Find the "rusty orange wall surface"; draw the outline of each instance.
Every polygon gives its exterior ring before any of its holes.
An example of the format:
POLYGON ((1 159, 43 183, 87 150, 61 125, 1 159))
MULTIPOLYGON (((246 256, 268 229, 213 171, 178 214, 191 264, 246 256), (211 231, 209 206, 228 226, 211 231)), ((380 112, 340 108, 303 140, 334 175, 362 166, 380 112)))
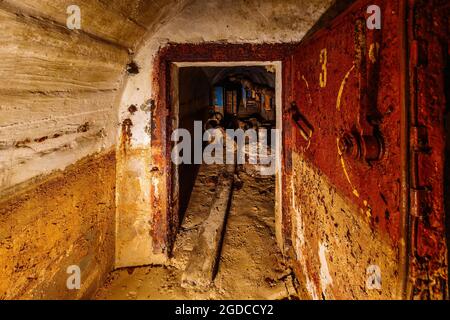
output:
POLYGON ((107 274, 112 270, 114 262, 115 183, 115 152, 111 151, 80 160, 63 171, 46 176, 35 182, 29 181, 16 192, 8 196, 3 194, 0 206, 0 299, 73 299, 90 298, 103 283, 107 274), (68 277, 67 268, 72 265, 80 266, 81 273, 81 290, 68 290, 66 284, 68 277))
MULTIPOLYGON (((399 240, 399 212, 400 140, 399 124, 400 120, 400 63, 399 6, 398 1, 376 1, 383 9, 382 38, 378 57, 380 64, 379 80, 369 84, 381 115, 380 130, 385 142, 385 154, 381 161, 372 163, 339 156, 337 145, 337 140, 344 131, 362 130, 362 120, 360 114, 360 106, 358 86, 358 71, 355 66, 355 25, 357 20, 366 16, 365 11, 368 5, 374 2, 360 1, 361 5, 339 19, 327 30, 322 31, 312 39, 302 44, 298 54, 294 55, 293 78, 294 101, 296 101, 300 110, 315 129, 310 144, 302 139, 296 130, 294 140, 294 150, 301 153, 328 177, 339 190, 355 204, 364 210, 364 215, 375 228, 387 232, 393 241, 399 240), (321 73, 320 54, 323 49, 327 50, 327 79, 325 88, 320 88, 319 79, 321 73), (345 170, 340 158, 344 158, 345 170)), ((369 61, 369 48, 371 44, 368 40, 365 53, 369 61)))

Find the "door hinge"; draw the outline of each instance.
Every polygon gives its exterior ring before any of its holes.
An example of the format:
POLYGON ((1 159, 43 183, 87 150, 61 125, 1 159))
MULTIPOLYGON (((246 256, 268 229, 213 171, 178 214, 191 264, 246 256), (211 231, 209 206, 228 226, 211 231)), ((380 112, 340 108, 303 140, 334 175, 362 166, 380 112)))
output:
POLYGON ((410 193, 411 205, 411 216, 419 218, 423 218, 424 214, 423 206, 425 195, 431 191, 431 187, 421 185, 419 170, 419 166, 421 159, 420 155, 429 154, 431 150, 429 146, 428 141, 427 128, 424 126, 413 126, 411 129, 411 185, 410 193))
POLYGON ((424 126, 412 126, 411 129, 410 134, 411 132, 411 137, 410 144, 412 148, 412 151, 416 153, 423 153, 428 154, 431 150, 428 143, 428 135, 427 128, 424 126))
POLYGON ((415 39, 411 41, 410 53, 410 57, 412 65, 416 67, 426 66, 428 63, 428 44, 426 41, 422 40, 415 39))
POLYGON ((410 202, 411 208, 410 213, 412 217, 421 218, 425 217, 424 203, 424 199, 426 196, 430 191, 431 190, 427 187, 421 187, 417 188, 411 188, 410 197, 410 202))

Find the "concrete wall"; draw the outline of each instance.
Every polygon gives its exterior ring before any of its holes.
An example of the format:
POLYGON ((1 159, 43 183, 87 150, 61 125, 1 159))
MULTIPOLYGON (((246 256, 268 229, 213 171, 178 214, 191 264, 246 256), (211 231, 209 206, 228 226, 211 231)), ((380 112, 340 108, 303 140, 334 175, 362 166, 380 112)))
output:
POLYGON ((93 37, 83 32, 72 32, 57 22, 66 16, 64 6, 55 14, 60 3, 40 1, 3 1, 0 5, 0 19, 2 27, 0 55, 2 62, 0 69, 0 217, 0 298, 81 298, 91 295, 104 278, 105 273, 112 269, 114 252, 115 176, 115 151, 113 147, 116 139, 117 115, 115 105, 125 67, 128 61, 128 51, 117 44, 93 37), (79 265, 82 272, 82 288, 78 291, 68 291, 66 287, 68 265, 79 265), (45 19, 47 13, 52 16, 45 19))
POLYGON ((0 56, 3 62, 0 68, 0 108, 2 115, 0 122, 0 192, 37 176, 61 169, 88 155, 107 149, 116 143, 118 130, 117 107, 127 63, 131 60, 129 55, 145 34, 151 34, 167 19, 184 6, 183 0, 174 5, 153 2, 145 5, 138 1, 108 1, 107 5, 101 1, 78 1, 81 11, 81 30, 71 31, 66 27, 67 7, 73 2, 64 0, 54 1, 41 1, 31 0, 19 1, 9 0, 0 2, 0 17, 2 28, 0 56))
POLYGON ((185 67, 183 68, 179 68, 179 116, 179 127, 189 130, 193 136, 194 121, 201 121, 205 122, 208 118, 208 108, 210 105, 210 95, 211 87, 208 79, 201 68, 195 68, 185 67))
POLYGON ((115 151, 110 151, 101 156, 88 157, 72 165, 63 172, 53 173, 15 194, 1 199, 0 204, 0 280, 0 299, 70 299, 89 298, 103 282, 107 273, 112 270, 114 258, 115 184, 115 151), (68 290, 66 284, 68 277, 67 268, 73 265, 79 266, 81 271, 81 290, 68 290))
POLYGON ((120 85, 121 76, 128 59, 127 51, 110 44, 95 40, 83 34, 70 32, 62 26, 28 16, 20 17, 16 16, 16 8, 6 8, 0 8, 0 18, 4 31, 1 36, 2 47, 0 53, 3 62, 0 68, 1 99, 0 146, 0 170, 1 174, 0 191, 5 191, 34 177, 61 169, 90 154, 102 151, 110 147, 115 143, 117 118, 114 106, 120 85))
POLYGON ((114 261, 115 199, 115 147, 120 128, 117 109, 127 65, 131 60, 130 55, 144 35, 152 33, 184 7, 187 1, 92 1, 86 0, 75 1, 81 10, 81 30, 71 31, 66 26, 67 8, 74 1, 58 0, 0 0, 0 23, 2 27, 0 38, 0 194, 0 298, 74 298, 89 297, 102 282, 106 273, 112 269, 114 261), (82 273, 82 287, 80 291, 66 291, 67 265, 80 265, 82 273))
POLYGON ((325 175, 299 153, 293 151, 292 158, 293 167, 292 174, 287 179, 287 187, 285 191, 290 198, 290 207, 287 211, 291 218, 292 251, 290 255, 295 257, 294 270, 300 283, 301 295, 306 299, 396 299, 398 287, 398 276, 397 267, 399 262, 397 249, 391 245, 388 236, 373 230, 368 222, 367 216, 361 214, 359 208, 346 198, 330 181, 325 175), (382 283, 381 290, 368 290, 366 285, 368 278, 367 269, 370 265, 375 265, 381 269, 382 283))

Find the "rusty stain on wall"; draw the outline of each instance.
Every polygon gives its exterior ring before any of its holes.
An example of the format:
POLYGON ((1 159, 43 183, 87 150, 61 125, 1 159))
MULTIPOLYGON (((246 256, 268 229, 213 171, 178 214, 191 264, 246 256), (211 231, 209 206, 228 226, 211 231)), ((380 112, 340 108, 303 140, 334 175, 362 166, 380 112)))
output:
POLYGON ((131 119, 127 118, 122 122, 121 137, 121 142, 122 148, 124 153, 126 153, 127 147, 128 149, 131 143, 132 132, 131 128, 133 125, 131 119))
POLYGON ((136 106, 137 105, 130 105, 129 109, 128 107, 128 112, 132 115, 138 110, 136 106))

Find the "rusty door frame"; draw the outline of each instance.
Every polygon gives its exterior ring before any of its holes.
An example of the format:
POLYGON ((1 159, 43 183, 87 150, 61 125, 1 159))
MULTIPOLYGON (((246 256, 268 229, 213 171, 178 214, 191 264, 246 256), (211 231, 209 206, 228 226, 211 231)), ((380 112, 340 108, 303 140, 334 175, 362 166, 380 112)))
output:
POLYGON ((411 232, 410 227, 410 160, 410 114, 409 110, 410 102, 408 96, 408 85, 409 81, 408 64, 409 59, 407 15, 407 5, 406 0, 400 0, 400 10, 399 29, 401 45, 400 49, 401 53, 400 69, 401 83, 401 109, 400 132, 401 168, 401 183, 400 200, 401 228, 399 248, 399 278, 401 282, 399 286, 398 298, 403 299, 407 298, 409 289, 409 271, 410 237, 411 232))
MULTIPOLYGON (((174 75, 172 67, 174 63, 190 63, 239 62, 243 63, 256 62, 279 61, 282 65, 282 72, 286 73, 285 63, 295 45, 291 44, 240 44, 206 43, 204 44, 171 44, 161 49, 156 57, 154 65, 154 76, 153 81, 155 108, 152 113, 151 123, 153 172, 158 175, 159 182, 165 191, 166 195, 160 195, 158 199, 152 199, 153 218, 151 232, 152 241, 154 254, 170 255, 180 223, 177 208, 177 202, 172 193, 174 191, 173 178, 176 174, 171 161, 171 143, 170 139, 173 124, 177 124, 172 109, 171 80, 174 75)), ((284 89, 282 89, 280 110, 284 110, 284 89)), ((282 88, 285 87, 286 76, 282 74, 281 79, 282 88)), ((281 212, 283 206, 280 203, 281 212)))

